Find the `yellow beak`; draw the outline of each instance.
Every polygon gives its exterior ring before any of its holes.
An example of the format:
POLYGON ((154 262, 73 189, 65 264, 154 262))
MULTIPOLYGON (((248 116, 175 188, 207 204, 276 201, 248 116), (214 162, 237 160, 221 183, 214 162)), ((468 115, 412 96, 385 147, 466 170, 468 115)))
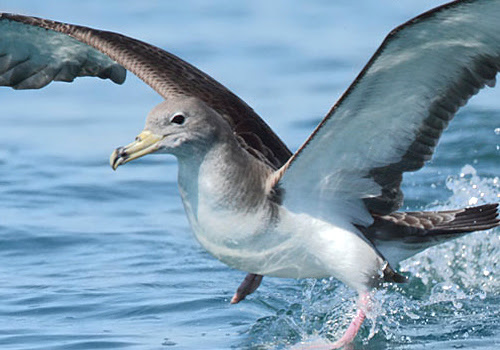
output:
POLYGON ((150 153, 156 152, 159 148, 159 143, 163 138, 163 136, 157 135, 149 131, 145 130, 137 136, 135 141, 126 146, 115 149, 110 157, 110 164, 114 171, 119 166, 126 163, 150 153))

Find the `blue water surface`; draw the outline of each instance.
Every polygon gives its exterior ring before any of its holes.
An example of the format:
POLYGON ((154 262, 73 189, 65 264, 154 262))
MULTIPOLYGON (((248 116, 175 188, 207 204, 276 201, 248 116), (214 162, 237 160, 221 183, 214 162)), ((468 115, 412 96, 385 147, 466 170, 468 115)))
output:
MULTIPOLYGON (((192 237, 177 191, 175 158, 167 156, 148 156, 112 172, 107 161, 113 148, 130 142, 142 129, 146 114, 162 98, 130 73, 124 86, 85 77, 72 84, 56 83, 37 91, 0 90, 0 349, 286 349, 302 342, 334 340, 342 334, 355 311, 355 293, 334 280, 293 280, 266 278, 257 292, 239 305, 229 305, 230 298, 245 274, 231 269, 209 256, 192 237)), ((191 62, 226 85, 255 108, 292 149, 296 149, 351 82, 386 35, 395 26, 443 2, 435 0, 285 1, 200 1, 55 1, 1 1, 0 11, 28 14, 120 32, 160 46, 191 62)), ((413 276, 409 284, 378 291, 376 307, 353 346, 357 349, 497 349, 500 345, 500 229, 475 233, 427 251, 401 264, 402 271, 413 276)), ((500 200, 500 94, 498 89, 486 89, 463 109, 444 135, 433 161, 419 172, 405 176, 406 209, 444 209, 500 200)))

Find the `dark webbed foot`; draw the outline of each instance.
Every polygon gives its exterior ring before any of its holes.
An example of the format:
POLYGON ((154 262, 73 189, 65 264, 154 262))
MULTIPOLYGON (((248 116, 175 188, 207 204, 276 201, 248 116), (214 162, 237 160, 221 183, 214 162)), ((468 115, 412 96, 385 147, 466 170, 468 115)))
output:
POLYGON ((259 286, 262 280, 263 276, 261 275, 253 274, 249 273, 242 282, 231 300, 231 304, 235 304, 245 299, 246 296, 254 292, 259 286))

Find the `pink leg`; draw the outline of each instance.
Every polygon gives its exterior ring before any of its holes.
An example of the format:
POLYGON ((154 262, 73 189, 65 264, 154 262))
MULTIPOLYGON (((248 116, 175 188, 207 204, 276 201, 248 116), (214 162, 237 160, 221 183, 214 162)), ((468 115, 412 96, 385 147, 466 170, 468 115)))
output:
POLYGON ((337 349, 342 347, 352 342, 357 334, 365 318, 365 312, 361 310, 358 310, 356 317, 354 319, 351 323, 347 330, 341 338, 333 344, 332 345, 331 349, 337 349))
POLYGON ((331 349, 337 349, 343 347, 348 344, 352 342, 357 334, 366 316, 365 310, 370 307, 370 297, 369 293, 363 293, 359 295, 358 304, 358 310, 356 316, 353 320, 349 326, 347 330, 341 338, 332 345, 331 349))
POLYGON ((327 350, 343 348, 347 346, 353 341, 357 334, 366 316, 365 310, 368 310, 370 307, 370 302, 371 302, 369 293, 361 293, 358 302, 358 309, 357 313, 355 317, 344 334, 339 340, 332 344, 309 344, 304 347, 296 347, 292 349, 311 350, 327 350))
POLYGON ((349 326, 347 330, 341 338, 333 344, 332 343, 331 349, 337 349, 343 347, 348 344, 352 342, 356 336, 366 316, 365 310, 367 310, 370 306, 370 297, 369 293, 360 294, 358 301, 358 310, 356 316, 353 320, 349 326))

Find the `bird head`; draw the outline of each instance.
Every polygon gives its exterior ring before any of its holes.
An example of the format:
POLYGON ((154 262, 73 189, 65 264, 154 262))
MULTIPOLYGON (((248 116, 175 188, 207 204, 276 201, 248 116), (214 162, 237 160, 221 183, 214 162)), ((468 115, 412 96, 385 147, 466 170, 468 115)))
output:
POLYGON ((165 153, 172 154, 178 157, 189 157, 203 152, 210 147, 220 134, 220 130, 229 127, 222 117, 198 98, 182 96, 176 96, 167 99, 152 109, 147 118, 144 130, 136 137, 135 141, 126 146, 116 148, 110 158, 110 165, 115 170, 119 166, 150 153, 165 153))

